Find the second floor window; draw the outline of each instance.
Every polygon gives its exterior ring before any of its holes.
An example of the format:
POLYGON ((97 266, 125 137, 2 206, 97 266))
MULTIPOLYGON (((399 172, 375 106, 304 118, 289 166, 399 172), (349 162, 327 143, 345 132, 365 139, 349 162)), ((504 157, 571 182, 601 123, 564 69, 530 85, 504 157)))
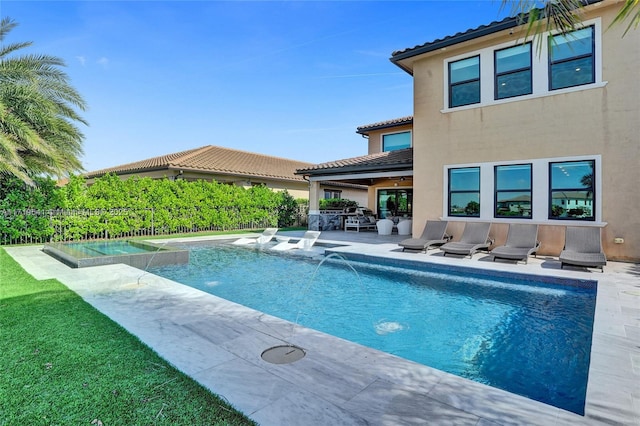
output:
POLYGON ((409 148, 411 147, 411 132, 405 132, 386 134, 382 136, 382 151, 384 152, 402 149, 409 148))
POLYGON ((480 102, 480 55, 449 63, 449 107, 451 108, 480 102))
POLYGON ((532 72, 531 49, 531 43, 526 44, 499 50, 495 52, 495 99, 502 99, 511 97, 524 95, 532 93, 532 72))
POLYGON ((591 26, 586 28, 571 32, 564 35, 557 35, 549 38, 549 90, 555 90, 570 87, 593 83, 595 82, 594 27, 591 26))

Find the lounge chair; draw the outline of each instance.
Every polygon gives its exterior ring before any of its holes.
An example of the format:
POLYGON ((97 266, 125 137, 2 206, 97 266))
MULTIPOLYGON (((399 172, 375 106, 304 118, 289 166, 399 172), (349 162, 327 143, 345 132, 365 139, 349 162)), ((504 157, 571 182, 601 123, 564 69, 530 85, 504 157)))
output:
POLYGON ((272 250, 282 251, 294 249, 298 249, 309 250, 315 243, 319 236, 321 232, 319 231, 306 231, 301 239, 295 243, 285 242, 281 242, 274 246, 272 250))
POLYGON ((565 264, 576 266, 600 268, 603 273, 603 268, 606 264, 606 254, 602 251, 601 232, 600 228, 592 227, 567 227, 565 235, 565 245, 559 257, 561 264, 561 269, 563 269, 565 264))
POLYGON ((253 244, 265 244, 271 241, 274 236, 278 230, 278 228, 266 228, 260 236, 255 238, 248 238, 244 237, 237 240, 232 243, 234 244, 240 245, 253 244))
POLYGON ((494 248, 490 253, 493 257, 494 262, 496 258, 513 260, 517 261, 521 260, 527 263, 528 257, 533 254, 537 253, 540 243, 537 239, 538 225, 532 224, 510 224, 508 230, 507 239, 504 245, 494 248))
POLYGON ((405 251, 405 249, 414 250, 426 251, 433 247, 440 246, 450 241, 451 237, 446 234, 446 231, 448 223, 447 221, 434 221, 428 220, 420 238, 412 238, 401 241, 399 245, 404 248, 401 250, 405 251))
POLYGON ((462 235, 460 241, 456 242, 450 242, 443 244, 440 248, 445 254, 454 254, 468 256, 471 258, 476 251, 489 248, 493 241, 488 236, 491 224, 487 222, 467 222, 462 235))

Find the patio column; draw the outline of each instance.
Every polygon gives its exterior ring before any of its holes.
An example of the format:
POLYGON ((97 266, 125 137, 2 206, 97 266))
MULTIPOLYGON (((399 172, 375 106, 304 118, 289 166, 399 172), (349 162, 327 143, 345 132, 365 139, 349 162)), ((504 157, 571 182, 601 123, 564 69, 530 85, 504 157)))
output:
POLYGON ((320 181, 314 181, 310 179, 309 186, 309 209, 308 228, 311 230, 321 230, 321 225, 319 203, 321 191, 320 188, 320 181))

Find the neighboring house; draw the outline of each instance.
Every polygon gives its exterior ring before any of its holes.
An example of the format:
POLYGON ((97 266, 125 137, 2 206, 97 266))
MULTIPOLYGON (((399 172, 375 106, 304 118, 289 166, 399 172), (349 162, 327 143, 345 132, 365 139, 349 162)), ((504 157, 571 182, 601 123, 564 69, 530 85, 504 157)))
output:
MULTIPOLYGON (((450 229, 458 238, 466 221, 491 221, 496 243, 504 242, 508 223, 536 223, 540 225, 541 255, 558 255, 564 243, 564 227, 568 225, 601 227, 605 253, 612 260, 640 261, 640 156, 640 30, 630 30, 623 39, 624 24, 608 28, 621 6, 619 2, 606 0, 586 6, 583 17, 584 26, 566 36, 543 34, 539 51, 536 42, 523 43, 525 29, 516 18, 509 18, 414 47, 394 52, 391 61, 414 77, 414 113, 411 127, 413 232, 420 233, 427 219, 441 218, 451 221, 450 229)), ((335 178, 343 173, 327 164, 297 171, 308 176, 312 183, 335 178)), ((368 142, 371 154, 380 150, 379 132, 375 141, 368 142)), ((388 175, 389 182, 406 175, 388 175)), ((370 187, 369 198, 375 197, 376 189, 370 187)))
MULTIPOLYGON (((302 176, 294 174, 297 169, 312 166, 309 163, 215 146, 208 145, 202 147, 147 159, 131 163, 86 173, 84 175, 89 185, 97 178, 109 173, 118 175, 122 180, 135 176, 157 179, 166 178, 174 180, 181 179, 191 181, 200 180, 215 181, 249 188, 256 185, 265 185, 275 191, 287 190, 294 198, 309 199, 309 183, 302 176)), ((356 184, 341 182, 322 182, 320 190, 335 198, 345 198, 366 203, 366 187, 356 184)))

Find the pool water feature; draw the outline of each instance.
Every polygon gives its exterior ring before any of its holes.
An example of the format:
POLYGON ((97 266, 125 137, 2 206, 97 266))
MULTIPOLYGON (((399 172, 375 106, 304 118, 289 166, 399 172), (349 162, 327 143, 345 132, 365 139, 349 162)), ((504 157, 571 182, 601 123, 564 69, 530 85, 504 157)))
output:
POLYGON ((51 256, 72 267, 77 268, 121 263, 145 270, 149 265, 186 264, 189 259, 189 250, 176 248, 166 245, 158 245, 141 241, 121 240, 112 240, 110 241, 93 241, 50 243, 45 244, 43 251, 51 256))
POLYGON ((149 268, 151 272, 286 320, 399 356, 438 369, 515 393, 583 415, 589 364, 596 291, 596 282, 503 274, 496 277, 474 270, 431 265, 382 266, 378 258, 371 263, 327 259, 319 269, 320 259, 277 254, 265 249, 240 248, 219 244, 213 247, 192 246, 189 264, 149 268))

